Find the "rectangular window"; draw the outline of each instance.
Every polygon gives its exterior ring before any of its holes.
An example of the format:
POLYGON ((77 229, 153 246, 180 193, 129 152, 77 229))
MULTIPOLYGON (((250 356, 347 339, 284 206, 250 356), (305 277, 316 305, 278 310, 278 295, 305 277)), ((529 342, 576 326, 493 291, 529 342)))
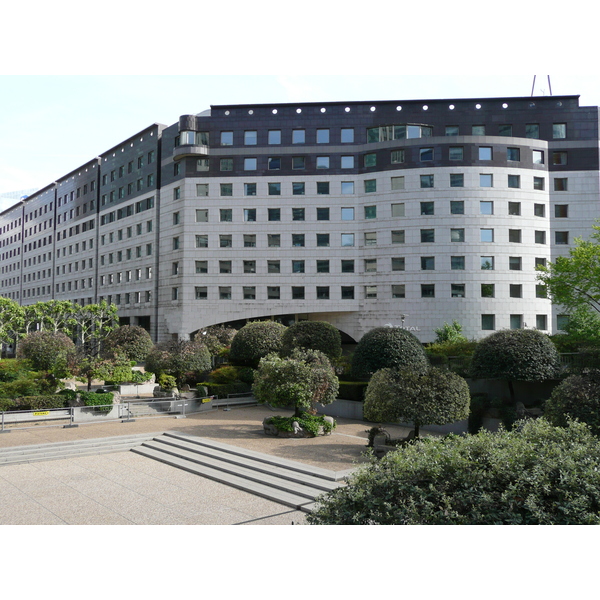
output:
POLYGON ((465 242, 465 230, 462 228, 459 228, 455 229, 451 229, 451 242, 465 242))
POLYGON ((434 159, 434 149, 432 148, 421 148, 420 151, 420 161, 433 161, 434 159))
POLYGON ((268 183, 268 195, 274 196, 273 195, 277 196, 281 195, 281 183, 268 183))
POLYGON ((520 257, 509 257, 509 270, 518 270, 518 271, 522 270, 522 258, 520 257))
POLYGON ((341 289, 341 299, 344 300, 354 300, 355 296, 355 291, 353 286, 342 286, 341 289))
POLYGON ((544 164, 544 153, 543 151, 533 150, 532 153, 533 163, 536 164, 544 164))
POLYGON ((487 315, 481 315, 481 329, 485 331, 491 331, 495 330, 495 315, 485 314, 487 315))
POLYGON ((267 163, 268 167, 268 170, 280 170, 281 168, 281 158, 279 157, 268 157, 267 163))
POLYGON ((450 214, 457 215, 463 215, 465 214, 464 209, 464 201, 451 201, 450 204, 450 214))
POLYGON ((513 314, 511 315, 510 316, 510 329, 514 330, 523 328, 523 315, 517 314, 513 314))
POLYGON ((481 297, 484 298, 494 298, 495 296, 495 285, 493 284, 481 284, 481 297))
POLYGON ((421 215, 424 216, 430 216, 434 215, 434 202, 421 202, 420 205, 421 215))
POLYGON ((555 217, 558 218, 568 218, 569 214, 569 205, 555 205, 555 217))
POLYGON ((433 284, 421 284, 421 297, 424 298, 435 298, 435 285, 433 284))
POLYGON ((565 151, 556 151, 552 153, 552 164, 558 166, 563 166, 567 165, 567 152, 565 151))
POLYGON ((341 193, 346 195, 350 195, 354 194, 355 189, 354 186, 354 182, 341 182, 341 193))
POLYGON ((365 286, 365 298, 368 299, 376 299, 377 297, 377 286, 365 286))
POLYGON ((495 264, 494 257, 490 256, 482 256, 480 259, 480 264, 481 270, 494 270, 495 266, 495 264))
POLYGON ((484 161, 488 161, 492 160, 493 156, 492 148, 490 147, 480 147, 479 150, 479 160, 484 161))
POLYGON ((329 260, 317 260, 316 263, 316 272, 319 273, 330 273, 330 264, 329 260))
POLYGON ((471 134, 474 136, 485 136, 485 125, 473 125, 471 129, 471 134))
POLYGON ((508 175, 508 187, 510 188, 517 189, 521 187, 520 178, 520 176, 516 175, 508 175))
POLYGON ((317 182, 317 194, 320 195, 329 195, 330 193, 330 183, 328 182, 317 182))
MULTIPOLYGON (((225 159, 220 159, 220 171, 233 171, 233 159, 231 158, 223 158, 225 159)), ((231 185, 229 184, 221 184, 224 185, 231 185)))
POLYGON ((364 235, 364 245, 367 246, 373 246, 377 244, 377 233, 375 232, 366 232, 364 235))
POLYGON ((232 235, 221 235, 219 236, 220 248, 231 248, 232 246, 232 235))
POLYGON ((281 219, 281 209, 279 208, 269 208, 268 211, 268 220, 271 221, 280 221, 281 219))
POLYGON ((208 222, 208 209, 196 209, 196 221, 197 223, 202 222, 208 222))
POLYGON ((547 315, 536 315, 536 329, 543 331, 545 331, 548 329, 547 322, 547 315))
POLYGON ((317 208, 317 220, 320 221, 329 221, 330 217, 330 209, 327 207, 321 207, 317 208))
POLYGON ((513 161, 517 162, 520 161, 520 148, 507 148, 507 160, 509 161, 513 161))
POLYGON ((292 169, 295 170, 304 170, 306 167, 306 158, 302 156, 300 157, 292 157, 292 169))
POLYGON ((232 222, 232 209, 220 209, 220 221, 223 222, 232 222))
POLYGON ((534 183, 534 190, 542 191, 545 190, 545 178, 541 177, 534 177, 533 181, 534 183))
POLYGON ((555 233, 555 243, 558 245, 568 245, 569 243, 569 233, 567 232, 562 231, 558 231, 556 232, 555 233))
POLYGON ((319 169, 329 169, 330 167, 330 157, 328 156, 318 156, 316 159, 316 168, 319 169))
POLYGON ((365 206, 364 209, 364 218, 367 219, 376 219, 377 217, 377 206, 372 205, 374 206, 365 206))
POLYGON ((256 247, 256 235, 252 234, 245 234, 243 237, 244 247, 247 248, 252 248, 256 247))
POLYGON ((521 243, 522 241, 522 231, 520 230, 513 229, 509 229, 509 242, 512 243, 521 243))
POLYGON ((456 298, 464 298, 466 294, 466 285, 464 284, 451 284, 451 297, 456 298))
POLYGON ((567 127, 565 123, 555 123, 557 124, 553 124, 553 139, 566 139, 567 135, 567 127))
POLYGON ((243 299, 246 300, 255 300, 256 298, 256 287, 250 286, 246 287, 245 285, 243 288, 243 299))
POLYGON ((489 243, 494 242, 494 230, 492 229, 481 229, 480 232, 480 241, 483 243, 489 243))
POLYGON ((330 287, 318 286, 316 288, 316 298, 319 300, 329 300, 330 298, 330 287))
POLYGON ((292 273, 305 273, 305 261, 303 260, 293 260, 292 263, 292 273))
POLYGON ((244 209, 244 221, 247 222, 256 222, 256 209, 252 208, 254 209, 244 209))
POLYGON ((256 261, 252 260, 247 260, 243 261, 243 272, 246 274, 255 274, 256 272, 256 261))
POLYGON ((526 126, 526 130, 525 137, 535 139, 539 139, 540 135, 539 130, 539 124, 527 124, 526 126))
POLYGON ((508 202, 508 214, 512 216, 520 216, 521 214, 521 203, 519 202, 508 202))
POLYGON ((269 130, 268 133, 268 144, 273 145, 277 145, 281 144, 281 130, 269 130))
POLYGON ((355 261, 353 260, 342 260, 341 263, 341 272, 346 274, 349 273, 354 273, 355 271, 355 261))
POLYGON ((348 208, 341 208, 341 219, 343 220, 350 221, 354 220, 354 208, 350 207, 348 208))
POLYGON ((421 175, 420 178, 420 187, 425 189, 434 187, 434 175, 421 175))
POLYGON ((304 247, 305 245, 305 234, 292 234, 292 246, 295 247, 304 247))
POLYGON ((391 231, 391 240, 392 244, 404 244, 405 242, 405 230, 399 230, 395 231, 391 231))
POLYGON ((421 270, 435 270, 435 257, 421 257, 421 270))
POLYGON ((568 179, 566 178, 555 178, 554 181, 554 191, 556 191, 563 192, 568 191, 568 179))
POLYGON ((405 271, 405 257, 394 257, 391 259, 392 265, 392 271, 405 271))
POLYGON ((316 234, 317 246, 318 247, 329 247, 330 245, 330 234, 316 234))
POLYGON ((227 286, 228 287, 219 287, 219 299, 222 300, 231 300, 232 296, 231 287, 227 286))
POLYGON ((257 170, 257 158, 244 158, 244 170, 247 171, 253 171, 257 170))
POLYGON ((256 145, 257 143, 257 131, 245 131, 244 136, 244 145, 256 145))
POLYGON ((281 238, 280 234, 269 234, 267 235, 268 247, 280 247, 281 245, 281 238))
POLYGON ((219 273, 222 274, 231 274, 232 270, 232 261, 219 261, 219 273))
POLYGON ((354 141, 354 129, 352 128, 342 128, 341 131, 341 143, 353 143, 354 141))
POLYGON ((435 241, 435 230, 433 229, 421 229, 420 232, 421 243, 434 243, 435 241))
POLYGON ((451 256, 451 270, 465 270, 465 256, 451 256))
POLYGON ((305 142, 305 130, 303 129, 297 129, 292 131, 292 143, 295 144, 304 144, 305 142))
POLYGON ((267 296, 268 300, 280 300, 280 288, 278 287, 267 287, 267 296))
POLYGON ((546 232, 544 231, 535 231, 535 243, 538 244, 546 244, 546 232))
POLYGON ((480 214, 485 215, 493 215, 494 213, 494 203, 491 201, 480 201, 480 214))
POLYGON ((292 220, 295 221, 305 221, 305 209, 303 208, 292 208, 292 220))
POLYGON ((244 186, 244 195, 247 196, 256 196, 257 192, 257 184, 255 183, 245 183, 244 186))
POLYGON ((198 274, 204 274, 208 273, 208 261, 195 261, 195 272, 198 274))
POLYGON ((344 169, 353 169, 354 167, 354 156, 342 156, 341 159, 341 168, 344 169))
POLYGON ((509 287, 509 294, 511 298, 522 298, 522 284, 510 284, 509 287))
POLYGON ((392 298, 398 299, 402 299, 405 298, 405 285, 403 284, 395 284, 397 285, 392 285, 392 298))
POLYGON ((403 203, 396 203, 398 204, 393 204, 391 205, 391 209, 392 217, 397 218, 405 217, 405 204, 403 203))
POLYGON ((459 134, 459 126, 446 126, 445 129, 445 136, 458 136, 459 134))
POLYGON ((364 167, 367 168, 375 167, 377 164, 377 157, 376 153, 371 153, 364 155, 364 167))
POLYGON ((493 187, 493 175, 491 174, 480 174, 480 186, 483 187, 493 187))
POLYGON ((366 180, 364 181, 364 185, 365 193, 373 193, 377 191, 377 181, 374 179, 370 180, 366 180))
POLYGON ((305 288, 303 287, 297 287, 293 286, 292 289, 292 299, 295 300, 304 300, 305 298, 305 288))
POLYGON ((545 217, 545 205, 541 204, 534 204, 534 216, 539 217, 545 217))
POLYGON ((464 148, 460 146, 456 147, 450 147, 449 150, 449 160, 458 160, 460 161, 464 159, 464 148))
POLYGON ((405 151, 403 150, 395 150, 391 152, 391 163, 394 164, 400 164, 405 162, 405 151))
POLYGON ((231 131, 222 131, 221 134, 221 146, 232 146, 233 144, 233 132, 231 131))
POLYGON ((354 234, 341 234, 341 243, 342 247, 353 247, 355 244, 354 238, 354 234))
POLYGON ((280 272, 280 261, 278 260, 271 260, 267 261, 267 272, 270 274, 279 274, 280 272))
POLYGON ((510 124, 501 124, 503 125, 499 125, 498 134, 499 136, 503 136, 512 137, 513 133, 513 126, 510 124))
POLYGON ((391 187, 392 191, 399 190, 404 190, 405 188, 405 179, 404 175, 399 177, 392 177, 391 180, 391 187))
POLYGON ((330 141, 330 130, 328 129, 317 129, 316 140, 318 144, 328 144, 330 141))

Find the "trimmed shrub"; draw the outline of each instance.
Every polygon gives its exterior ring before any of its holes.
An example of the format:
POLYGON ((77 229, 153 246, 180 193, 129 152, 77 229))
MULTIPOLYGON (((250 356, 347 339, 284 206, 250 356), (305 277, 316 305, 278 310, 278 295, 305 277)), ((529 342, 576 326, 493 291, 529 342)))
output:
POLYGON ((352 375, 358 379, 367 380, 377 371, 384 368, 399 369, 408 369, 422 373, 427 371, 429 365, 425 351, 419 340, 410 332, 400 328, 381 327, 372 330, 365 335, 360 341, 353 356, 352 365, 352 375))
POLYGON ((543 419, 525 422, 513 431, 493 433, 482 431, 476 435, 450 436, 440 439, 428 438, 389 454, 380 461, 374 460, 358 469, 346 485, 326 494, 319 499, 316 509, 307 517, 309 524, 326 525, 519 525, 600 524, 600 444, 583 423, 573 423, 563 429, 551 425, 543 419))
POLYGON ((211 355, 206 347, 197 339, 193 341, 170 341, 156 346, 145 360, 145 371, 155 373, 158 379, 162 374, 174 376, 179 387, 187 382, 194 384, 202 379, 211 369, 211 355))
POLYGON ((572 375, 567 378, 553 390, 551 397, 546 402, 544 408, 544 417, 556 426, 566 426, 571 419, 576 419, 588 425, 594 435, 600 436, 600 372, 572 375))
POLYGON ((67 375, 69 366, 75 354, 75 346, 72 340, 63 333, 55 333, 48 331, 39 331, 28 334, 20 341, 17 348, 17 352, 18 358, 24 358, 29 360, 34 370, 47 371, 56 371, 57 376, 61 377, 67 375))
POLYGON ((100 412, 111 412, 114 399, 113 393, 80 392, 79 396, 84 405, 90 407, 97 407, 96 410, 100 412))
POLYGON ((4 360, 0 360, 0 382, 11 382, 26 376, 32 369, 32 365, 30 361, 25 359, 6 359, 4 360))
POLYGON ((58 395, 50 395, 46 396, 43 395, 39 396, 30 396, 17 398, 15 401, 15 406, 17 410, 45 410, 63 408, 67 405, 67 400, 64 396, 58 395))
POLYGON ((341 355, 342 350, 340 332, 332 325, 326 322, 310 321, 302 321, 292 325, 285 330, 282 339, 282 347, 280 353, 282 357, 290 356, 295 348, 317 350, 323 353, 332 361, 337 360, 341 355))
POLYGON ((261 359, 271 353, 277 353, 281 350, 282 344, 282 337, 286 329, 285 325, 272 321, 250 322, 237 332, 231 344, 229 359, 232 365, 257 368, 261 359))
POLYGON ((124 356, 128 361, 143 362, 154 347, 152 340, 148 332, 143 327, 126 325, 118 328, 109 333, 103 342, 103 357, 110 359, 114 359, 118 356, 124 356))
POLYGON ((431 368, 425 373, 417 373, 410 371, 398 371, 390 369, 383 369, 374 374, 365 393, 364 418, 373 422, 413 422, 415 426, 415 433, 418 438, 420 427, 424 425, 442 425, 468 418, 470 407, 470 397, 469 388, 465 380, 450 371, 431 368))

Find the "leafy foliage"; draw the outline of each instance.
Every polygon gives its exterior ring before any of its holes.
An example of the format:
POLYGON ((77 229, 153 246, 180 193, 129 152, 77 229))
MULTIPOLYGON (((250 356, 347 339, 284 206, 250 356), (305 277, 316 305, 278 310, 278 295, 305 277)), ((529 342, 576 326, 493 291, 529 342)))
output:
POLYGON ((359 343, 353 356, 352 373, 357 379, 367 379, 378 370, 386 368, 403 369, 410 369, 416 372, 425 372, 429 365, 424 348, 418 339, 410 332, 400 328, 386 327, 380 327, 372 330, 363 336, 359 343))
POLYGON ((206 345, 209 351, 212 356, 217 356, 231 345, 233 339, 237 332, 234 328, 222 326, 213 326, 200 331, 196 335, 196 339, 197 339, 206 345))
POLYGON ((546 402, 544 408, 544 417, 556 426, 566 426, 570 420, 576 419, 588 425, 594 435, 600 436, 600 372, 592 372, 587 374, 573 375, 569 376, 554 389, 550 398, 546 402))
POLYGON ((558 352, 548 336, 536 330, 519 329, 498 331, 479 342, 474 352, 471 364, 471 375, 475 378, 482 378, 527 381, 541 381, 554 378, 558 375, 560 364, 558 352))
POLYGON ((451 324, 446 323, 440 328, 433 330, 436 334, 436 343, 440 344, 449 343, 466 342, 467 338, 462 335, 462 325, 458 321, 454 320, 451 324))
POLYGON ((282 347, 280 353, 283 357, 291 355, 294 349, 299 348, 317 350, 323 353, 333 362, 340 357, 342 352, 340 332, 332 325, 326 322, 310 321, 302 321, 292 325, 285 330, 282 339, 282 347))
POLYGON ((261 359, 271 353, 280 352, 282 345, 282 337, 286 329, 284 325, 273 321, 259 321, 249 323, 237 332, 231 343, 230 360, 231 364, 238 366, 245 366, 257 368, 261 359))
POLYGON ((383 369, 375 373, 370 382, 365 395, 364 418, 373 422, 414 422, 417 437, 421 426, 431 424, 442 425, 468 418, 470 403, 470 395, 468 386, 465 380, 452 372, 431 367, 426 373, 421 373, 404 370, 383 369))
POLYGON ((330 433, 337 425, 326 420, 321 416, 304 413, 299 416, 288 417, 276 416, 269 418, 265 423, 272 425, 281 431, 290 432, 294 431, 293 423, 295 422, 314 437, 318 436, 322 430, 326 434, 330 433))
POLYGON ((564 327, 564 332, 551 336, 551 339, 557 348, 559 352, 564 353, 579 352, 581 349, 593 347, 600 348, 600 315, 587 308, 577 308, 570 314, 568 324, 564 327))
POLYGON ((569 256, 558 257, 555 263, 550 263, 546 266, 538 266, 538 278, 546 287, 552 302, 573 310, 584 307, 600 313, 600 226, 594 226, 594 232, 588 240, 577 238, 574 245, 569 251, 569 256))
POLYGON ((451 436, 441 439, 427 438, 362 467, 352 476, 348 485, 322 496, 315 511, 307 517, 310 524, 450 525, 533 524, 600 524, 600 445, 584 424, 572 423, 565 428, 554 427, 543 419, 526 422, 511 432, 492 433, 483 431, 475 435, 451 436))
POLYGON ((187 381, 194 383, 202 380, 204 374, 209 372, 211 368, 211 358, 210 353, 204 344, 197 338, 192 341, 183 340, 177 341, 170 341, 156 346, 146 358, 145 367, 146 371, 155 373, 157 377, 164 374, 174 376, 179 387, 187 381))
POLYGON ((143 362, 147 356, 154 348, 154 344, 148 332, 143 327, 126 325, 117 328, 110 332, 103 341, 102 348, 102 354, 104 358, 113 359, 119 356, 124 356, 128 360, 138 362, 143 362))
POLYGON ((40 370, 52 372, 58 377, 65 377, 69 372, 69 364, 73 359, 75 352, 75 346, 72 340, 63 333, 55 333, 48 331, 31 332, 20 341, 17 354, 19 358, 24 358, 29 360, 35 370, 40 370))
POLYGON ((296 410, 296 417, 305 412, 314 412, 315 403, 328 404, 336 399, 339 385, 338 380, 329 361, 325 355, 315 350, 303 351, 296 349, 289 358, 282 358, 273 352, 261 360, 252 389, 258 401, 277 407, 295 406, 296 410))

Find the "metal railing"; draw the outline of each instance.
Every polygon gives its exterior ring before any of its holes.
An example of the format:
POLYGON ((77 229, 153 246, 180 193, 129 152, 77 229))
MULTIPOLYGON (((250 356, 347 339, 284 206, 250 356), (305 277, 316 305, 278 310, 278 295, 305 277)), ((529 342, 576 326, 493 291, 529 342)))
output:
POLYGON ((114 404, 87 406, 42 410, 12 411, 0 412, 0 433, 6 433, 18 429, 25 429, 45 427, 76 427, 82 424, 104 423, 117 421, 126 422, 131 422, 137 419, 170 416, 185 419, 186 415, 201 412, 201 406, 213 401, 213 397, 199 398, 184 398, 180 396, 154 399, 150 401, 132 401, 114 404))

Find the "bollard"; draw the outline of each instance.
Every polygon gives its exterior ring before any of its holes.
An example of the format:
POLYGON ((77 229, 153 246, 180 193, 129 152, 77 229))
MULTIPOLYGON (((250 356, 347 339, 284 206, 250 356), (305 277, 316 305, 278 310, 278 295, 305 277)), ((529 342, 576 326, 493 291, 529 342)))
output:
POLYGON ((5 413, 3 410, 2 415, 1 426, 0 433, 9 433, 12 431, 9 429, 5 429, 5 413))
POLYGON ((78 424, 75 424, 74 419, 74 413, 75 409, 74 407, 70 407, 70 422, 69 424, 64 426, 63 428, 74 428, 78 427, 78 424))

